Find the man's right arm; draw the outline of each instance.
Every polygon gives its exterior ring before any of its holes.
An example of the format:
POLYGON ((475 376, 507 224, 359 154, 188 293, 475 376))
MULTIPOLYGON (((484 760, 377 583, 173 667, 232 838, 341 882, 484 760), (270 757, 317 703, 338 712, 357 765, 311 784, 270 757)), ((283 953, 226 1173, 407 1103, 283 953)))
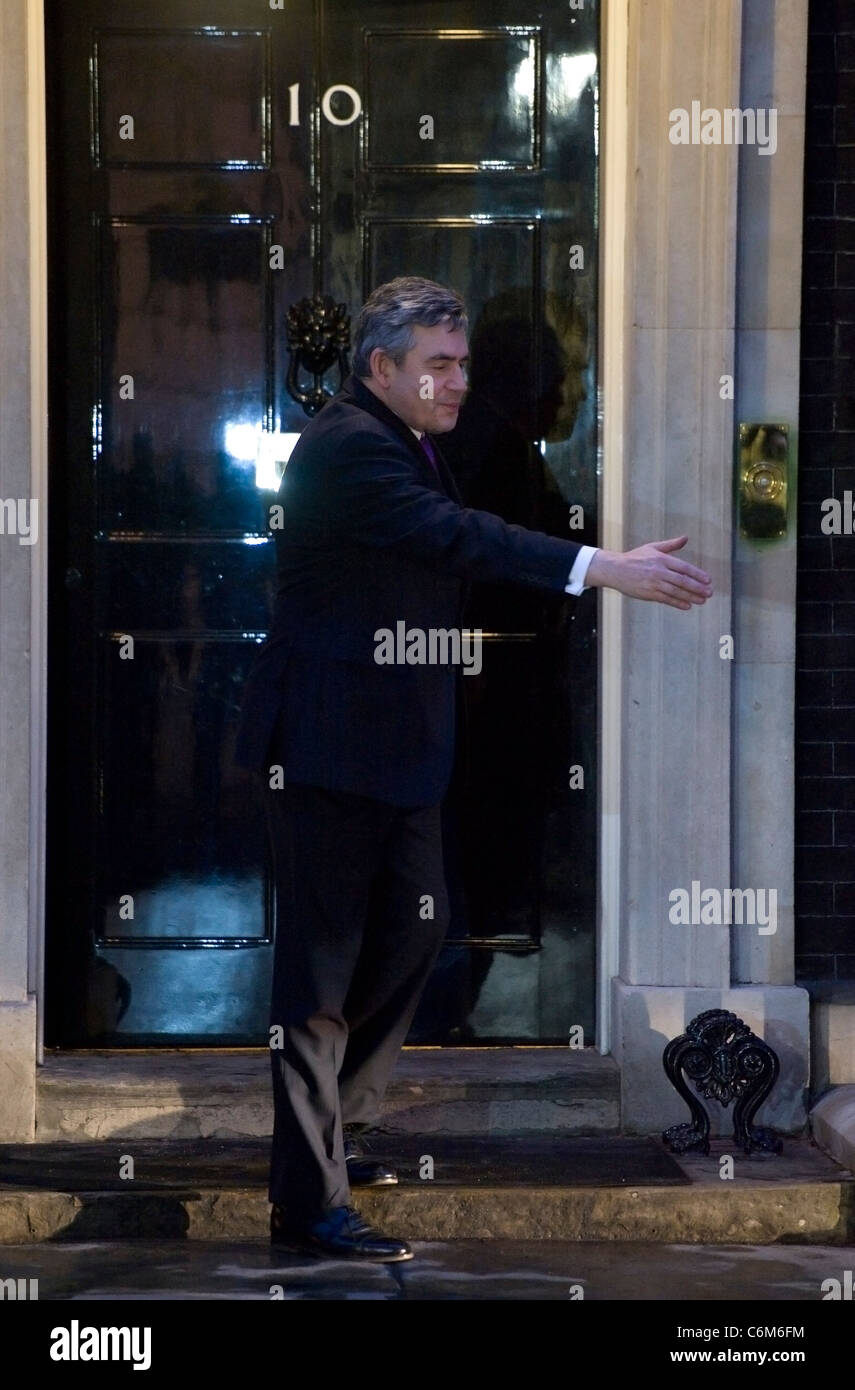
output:
MULTIPOLYGON (((333 536, 338 532, 352 543, 395 549, 470 580, 517 583, 566 592, 568 576, 581 547, 578 543, 508 524, 492 513, 464 507, 419 481, 402 446, 392 439, 368 430, 347 438, 330 471, 330 487, 326 497, 333 536)), ((585 579, 586 587, 611 587, 627 596, 661 603, 684 610, 705 602, 713 591, 709 575, 672 553, 686 545, 687 536, 649 543, 625 553, 598 549, 590 561, 585 579)))
POLYGON ((463 506, 419 480, 405 447, 393 439, 367 431, 346 437, 330 468, 325 500, 332 538, 341 537, 353 544, 399 552, 461 578, 490 583, 515 583, 563 592, 580 547, 579 543, 509 524, 493 513, 463 506))

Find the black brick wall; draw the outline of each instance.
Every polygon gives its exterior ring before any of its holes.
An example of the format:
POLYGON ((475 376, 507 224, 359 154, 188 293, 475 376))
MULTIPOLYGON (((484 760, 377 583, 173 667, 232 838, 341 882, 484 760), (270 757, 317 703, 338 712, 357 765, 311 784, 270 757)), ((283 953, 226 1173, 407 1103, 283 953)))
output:
POLYGON ((823 499, 855 492, 855 0, 810 0, 808 65, 800 417, 796 707, 796 969, 799 980, 855 980, 855 536, 826 536, 821 529, 823 499))

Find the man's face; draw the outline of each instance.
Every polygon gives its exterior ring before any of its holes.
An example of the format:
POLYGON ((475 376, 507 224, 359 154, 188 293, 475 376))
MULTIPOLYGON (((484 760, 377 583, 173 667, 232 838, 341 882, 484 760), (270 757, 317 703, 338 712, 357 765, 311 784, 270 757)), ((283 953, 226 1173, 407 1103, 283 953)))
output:
POLYGON ((464 329, 450 330, 448 324, 441 323, 430 327, 414 325, 415 342, 399 367, 389 357, 374 358, 371 380, 367 383, 379 398, 413 429, 438 433, 450 431, 457 423, 459 409, 467 390, 465 368, 468 362, 468 344, 464 329))

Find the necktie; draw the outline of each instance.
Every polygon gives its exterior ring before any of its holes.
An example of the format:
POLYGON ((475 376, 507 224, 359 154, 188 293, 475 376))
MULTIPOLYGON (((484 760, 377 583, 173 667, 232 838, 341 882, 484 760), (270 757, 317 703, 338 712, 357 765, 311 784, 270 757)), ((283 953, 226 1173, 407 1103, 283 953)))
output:
POLYGON ((427 435, 423 434, 419 442, 438 478, 440 477, 439 471, 433 446, 427 435))

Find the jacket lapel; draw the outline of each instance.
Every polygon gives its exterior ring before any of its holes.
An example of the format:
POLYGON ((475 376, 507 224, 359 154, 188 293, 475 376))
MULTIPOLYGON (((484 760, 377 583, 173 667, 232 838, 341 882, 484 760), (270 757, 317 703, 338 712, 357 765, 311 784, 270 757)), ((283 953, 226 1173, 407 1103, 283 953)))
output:
POLYGON ((424 480, 439 491, 444 490, 455 501, 460 503, 461 499, 452 474, 436 442, 436 437, 430 434, 439 470, 434 470, 419 440, 405 422, 385 405, 354 376, 350 374, 342 384, 341 393, 350 397, 360 408, 367 411, 389 426, 408 447, 419 465, 424 480))

